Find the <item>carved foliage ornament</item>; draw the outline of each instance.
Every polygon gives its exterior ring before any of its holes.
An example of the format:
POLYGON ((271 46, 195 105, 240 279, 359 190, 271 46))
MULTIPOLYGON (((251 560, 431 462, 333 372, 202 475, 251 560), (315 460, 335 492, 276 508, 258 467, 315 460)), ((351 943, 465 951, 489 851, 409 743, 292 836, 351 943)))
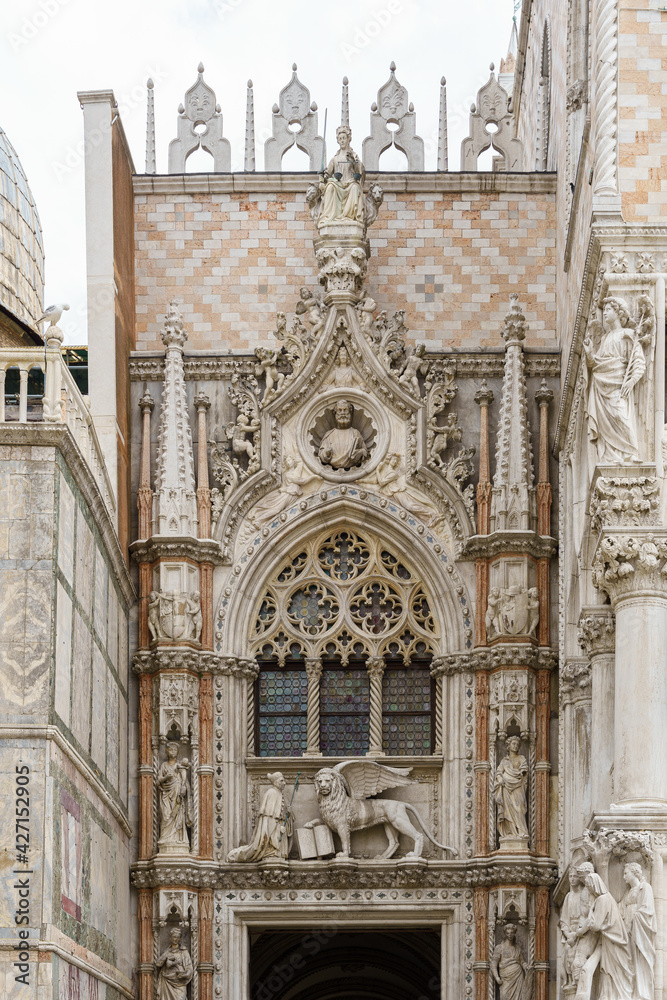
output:
POLYGON ((656 589, 665 589, 667 574, 667 538, 653 534, 631 535, 614 535, 603 536, 598 546, 593 563, 593 581, 595 586, 611 596, 641 588, 656 589))
POLYGON ((656 477, 639 476, 635 477, 599 477, 596 481, 592 493, 590 504, 591 528, 598 533, 603 528, 620 526, 624 527, 656 525, 659 521, 660 487, 656 477))

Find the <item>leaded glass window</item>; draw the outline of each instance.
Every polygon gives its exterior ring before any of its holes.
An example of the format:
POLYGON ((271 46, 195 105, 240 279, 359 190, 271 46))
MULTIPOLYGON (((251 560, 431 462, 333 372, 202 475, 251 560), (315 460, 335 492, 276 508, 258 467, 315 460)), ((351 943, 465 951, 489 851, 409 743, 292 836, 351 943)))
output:
POLYGON ((429 666, 438 638, 438 626, 425 587, 408 561, 380 540, 348 529, 324 534, 299 548, 275 573, 257 602, 252 634, 253 650, 261 668, 255 692, 256 718, 256 752, 263 756, 292 756, 307 752, 339 757, 361 755, 370 750, 402 755, 434 753, 434 701, 429 666))

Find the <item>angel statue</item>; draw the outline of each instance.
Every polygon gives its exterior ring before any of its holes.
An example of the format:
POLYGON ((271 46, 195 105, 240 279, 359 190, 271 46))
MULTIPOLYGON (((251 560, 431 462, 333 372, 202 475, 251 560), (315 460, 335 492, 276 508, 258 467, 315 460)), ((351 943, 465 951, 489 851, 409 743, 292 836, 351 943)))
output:
POLYGON ((306 829, 324 824, 339 836, 342 848, 337 857, 350 857, 350 832, 383 824, 389 842, 388 847, 379 857, 386 860, 394 855, 399 845, 399 833, 414 841, 414 848, 406 857, 422 857, 425 836, 436 846, 453 855, 458 854, 454 849, 439 843, 428 830, 418 811, 412 804, 395 800, 374 799, 376 795, 388 789, 406 786, 414 783, 409 777, 412 768, 393 768, 374 761, 353 759, 341 762, 332 768, 326 767, 319 770, 313 778, 321 817, 306 824, 306 829))
POLYGON ((596 447, 598 464, 615 464, 641 461, 639 442, 648 438, 646 391, 647 356, 651 361, 655 329, 655 312, 649 297, 643 294, 639 299, 639 319, 633 323, 626 300, 610 296, 603 300, 603 323, 589 323, 589 333, 583 343, 588 381, 587 415, 590 439, 596 447))

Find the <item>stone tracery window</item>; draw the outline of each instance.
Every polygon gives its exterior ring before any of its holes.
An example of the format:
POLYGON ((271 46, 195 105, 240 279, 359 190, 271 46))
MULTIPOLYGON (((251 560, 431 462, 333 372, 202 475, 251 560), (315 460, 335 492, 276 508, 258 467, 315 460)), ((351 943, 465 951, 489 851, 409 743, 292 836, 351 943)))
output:
POLYGON ((305 753, 344 756, 383 752, 396 755, 433 753, 435 696, 429 667, 438 633, 431 605, 418 576, 405 561, 381 541, 350 529, 326 534, 301 547, 272 578, 257 605, 251 642, 261 670, 256 686, 255 752, 262 756, 293 756, 305 753))

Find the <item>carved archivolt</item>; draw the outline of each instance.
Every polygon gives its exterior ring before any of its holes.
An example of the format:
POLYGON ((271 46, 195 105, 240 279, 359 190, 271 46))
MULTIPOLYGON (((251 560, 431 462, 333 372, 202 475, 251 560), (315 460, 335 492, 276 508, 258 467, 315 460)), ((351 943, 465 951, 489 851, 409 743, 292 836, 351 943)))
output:
POLYGON ((379 539, 350 530, 339 530, 304 544, 273 576, 258 603, 252 626, 251 641, 255 655, 262 658, 277 657, 281 665, 287 657, 340 657, 345 664, 351 656, 379 656, 402 657, 407 663, 411 656, 433 654, 438 631, 430 603, 419 577, 379 539))

